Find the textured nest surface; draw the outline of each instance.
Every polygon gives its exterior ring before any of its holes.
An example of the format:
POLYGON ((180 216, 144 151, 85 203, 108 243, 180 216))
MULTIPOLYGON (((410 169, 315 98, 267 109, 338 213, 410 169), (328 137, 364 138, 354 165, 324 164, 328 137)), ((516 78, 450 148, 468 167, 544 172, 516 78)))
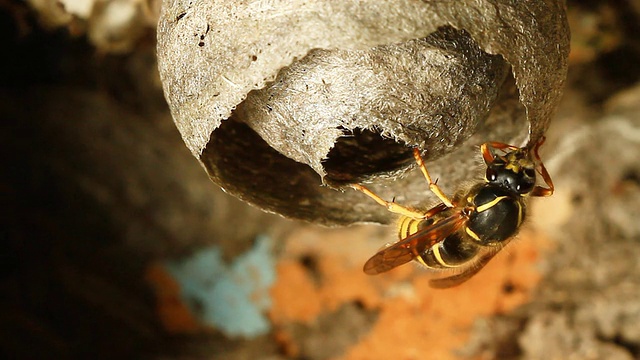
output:
POLYGON ((265 210, 291 217, 327 224, 347 224, 359 221, 387 222, 390 216, 368 199, 352 191, 334 191, 348 184, 367 181, 382 195, 420 204, 429 200, 419 175, 403 175, 413 162, 410 147, 421 147, 428 161, 433 174, 446 173, 445 189, 476 176, 473 160, 479 143, 491 140, 519 144, 535 141, 543 134, 558 103, 566 75, 569 37, 563 2, 455 1, 432 2, 394 1, 363 5, 357 2, 295 1, 270 2, 268 7, 259 2, 213 1, 165 1, 158 28, 158 60, 166 98, 176 123, 188 148, 202 162, 212 179, 230 193, 265 210))

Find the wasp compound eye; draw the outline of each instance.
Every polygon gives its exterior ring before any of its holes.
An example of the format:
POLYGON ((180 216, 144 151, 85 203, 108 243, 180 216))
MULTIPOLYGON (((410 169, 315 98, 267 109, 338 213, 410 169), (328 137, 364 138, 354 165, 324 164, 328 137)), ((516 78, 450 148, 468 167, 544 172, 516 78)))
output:
POLYGON ((488 182, 495 182, 497 179, 497 174, 495 170, 491 168, 489 168, 486 170, 486 174, 485 176, 488 182))
POLYGON ((529 177, 534 178, 536 174, 534 169, 532 168, 525 168, 524 170, 524 174, 529 177))
POLYGON ((516 191, 520 194, 526 194, 530 192, 531 192, 535 185, 535 180, 529 177, 523 177, 518 183, 516 187, 516 191))

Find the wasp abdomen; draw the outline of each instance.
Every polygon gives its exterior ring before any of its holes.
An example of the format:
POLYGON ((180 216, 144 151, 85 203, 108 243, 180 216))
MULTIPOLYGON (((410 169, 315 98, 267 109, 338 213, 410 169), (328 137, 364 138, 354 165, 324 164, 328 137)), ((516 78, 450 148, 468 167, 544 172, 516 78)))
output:
POLYGON ((524 203, 520 196, 504 189, 499 187, 490 186, 486 186, 481 188, 475 196, 473 201, 476 209, 471 215, 467 224, 467 233, 482 245, 490 245, 491 243, 502 242, 512 237, 517 231, 524 218, 525 212, 524 203))
MULTIPOLYGON (((448 236, 443 240, 429 247, 422 243, 416 246, 415 252, 420 255, 415 259, 426 267, 433 268, 446 268, 457 267, 467 263, 475 257, 479 250, 479 245, 471 241, 462 238, 468 235, 456 232, 448 236)), ((403 218, 400 223, 399 232, 400 239, 406 238, 411 235, 423 229, 435 224, 443 218, 441 215, 435 218, 422 219, 403 218)))
POLYGON ((479 250, 479 245, 464 239, 465 234, 456 232, 450 235, 440 242, 427 249, 417 258, 419 262, 430 268, 446 268, 457 267, 466 264, 476 256, 479 250))

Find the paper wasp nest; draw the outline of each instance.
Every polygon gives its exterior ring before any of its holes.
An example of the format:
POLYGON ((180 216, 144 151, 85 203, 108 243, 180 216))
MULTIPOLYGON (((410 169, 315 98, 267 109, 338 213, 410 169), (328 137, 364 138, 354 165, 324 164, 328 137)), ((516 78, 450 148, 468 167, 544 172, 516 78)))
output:
POLYGON ((375 2, 311 0, 263 1, 164 0, 158 31, 158 52, 160 72, 169 106, 186 145, 205 167, 213 181, 232 194, 263 209, 286 216, 327 224, 348 224, 360 221, 388 222, 390 214, 368 198, 352 190, 335 190, 355 182, 366 182, 383 197, 411 205, 429 203, 431 198, 420 172, 405 172, 414 165, 410 147, 422 147, 430 170, 446 191, 453 191, 460 182, 478 176, 478 144, 491 140, 523 144, 542 136, 559 101, 566 74, 569 36, 563 1, 528 2, 494 1, 395 1, 375 2))

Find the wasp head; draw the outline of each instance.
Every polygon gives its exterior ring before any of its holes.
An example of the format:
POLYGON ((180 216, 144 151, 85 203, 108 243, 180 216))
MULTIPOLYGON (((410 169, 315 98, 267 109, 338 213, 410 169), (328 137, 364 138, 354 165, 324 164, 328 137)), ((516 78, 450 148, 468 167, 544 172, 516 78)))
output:
POLYGON ((490 184, 498 186, 515 193, 522 195, 528 194, 535 186, 536 179, 535 162, 531 159, 530 152, 526 149, 518 149, 509 152, 501 156, 495 156, 494 161, 488 164, 485 177, 486 181, 490 184))

